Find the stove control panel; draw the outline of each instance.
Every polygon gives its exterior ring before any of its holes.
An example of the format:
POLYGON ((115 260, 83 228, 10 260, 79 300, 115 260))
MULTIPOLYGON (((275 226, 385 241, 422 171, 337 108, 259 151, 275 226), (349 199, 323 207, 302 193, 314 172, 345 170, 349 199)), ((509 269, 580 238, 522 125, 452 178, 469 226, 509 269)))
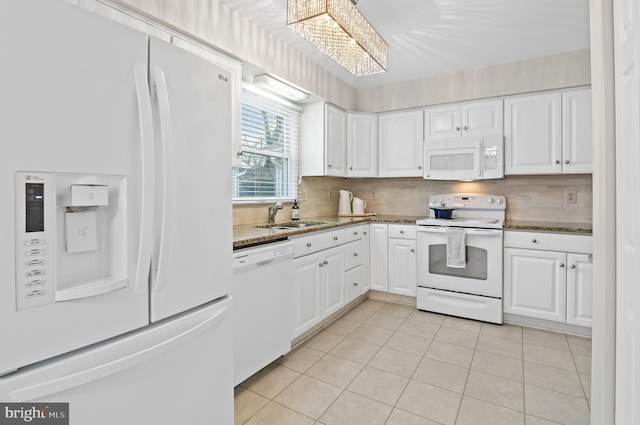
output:
POLYGON ((453 193, 451 194, 430 195, 429 200, 429 208, 439 208, 443 205, 448 208, 459 209, 501 210, 506 210, 506 198, 500 195, 461 193, 453 193))

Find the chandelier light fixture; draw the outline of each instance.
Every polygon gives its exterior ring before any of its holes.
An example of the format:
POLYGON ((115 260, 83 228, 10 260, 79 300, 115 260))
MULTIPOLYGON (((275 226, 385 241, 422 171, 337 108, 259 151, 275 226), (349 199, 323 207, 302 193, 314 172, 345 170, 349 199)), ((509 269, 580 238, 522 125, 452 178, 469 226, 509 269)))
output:
POLYGON ((387 67, 387 44, 356 7, 352 0, 288 0, 287 24, 318 48, 355 76, 360 76, 385 72, 387 67))

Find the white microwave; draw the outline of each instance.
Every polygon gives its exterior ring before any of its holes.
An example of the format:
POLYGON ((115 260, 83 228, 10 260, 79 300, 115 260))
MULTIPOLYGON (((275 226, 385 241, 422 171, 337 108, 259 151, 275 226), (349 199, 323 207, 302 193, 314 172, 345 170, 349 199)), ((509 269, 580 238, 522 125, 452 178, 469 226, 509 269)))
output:
POLYGON ((425 142, 424 157, 424 171, 423 178, 431 180, 471 180, 496 179, 504 177, 504 140, 502 136, 471 136, 461 139, 450 139, 425 142))

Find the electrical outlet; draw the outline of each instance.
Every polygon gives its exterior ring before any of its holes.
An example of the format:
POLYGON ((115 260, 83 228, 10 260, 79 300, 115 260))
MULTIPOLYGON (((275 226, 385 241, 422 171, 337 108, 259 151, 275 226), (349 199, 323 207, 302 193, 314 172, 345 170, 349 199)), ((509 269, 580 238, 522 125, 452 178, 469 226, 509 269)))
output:
POLYGON ((577 203, 577 191, 575 190, 568 190, 566 191, 565 192, 565 202, 568 203, 577 203))
POLYGON ((375 191, 371 191, 373 192, 370 192, 370 199, 376 199, 376 195, 375 191))

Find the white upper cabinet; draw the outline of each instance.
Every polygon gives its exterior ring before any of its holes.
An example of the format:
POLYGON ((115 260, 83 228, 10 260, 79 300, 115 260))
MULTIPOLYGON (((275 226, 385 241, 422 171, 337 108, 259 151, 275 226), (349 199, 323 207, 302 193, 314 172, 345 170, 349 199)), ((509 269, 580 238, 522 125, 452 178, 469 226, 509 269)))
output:
POLYGON ((562 92, 563 116, 563 147, 562 151, 563 165, 563 173, 592 173, 592 136, 591 89, 584 89, 580 90, 562 92))
POLYGON ((379 177, 422 177, 423 159, 423 111, 418 109, 413 111, 388 113, 379 114, 378 119, 378 151, 379 177))
POLYGON ((346 173, 346 112, 341 109, 329 104, 320 102, 305 106, 301 122, 301 175, 306 176, 323 176, 328 175, 345 177, 346 173))
POLYGON ((591 173, 591 89, 551 93, 510 98, 505 100, 505 175, 591 173))
POLYGON ((562 153, 561 142, 561 93, 550 93, 505 99, 505 174, 549 174, 561 172, 561 157, 562 153))
POLYGON ((347 115, 347 171, 346 175, 349 177, 376 177, 378 165, 377 136, 377 115, 366 113, 355 113, 349 112, 347 115))
POLYGON ((503 135, 503 101, 500 99, 486 101, 444 106, 445 107, 429 108, 425 110, 425 141, 433 140, 459 138, 467 136, 503 135))
POLYGON ((327 166, 326 175, 337 176, 346 176, 346 112, 332 105, 327 104, 325 107, 325 133, 326 155, 326 162, 327 166))

